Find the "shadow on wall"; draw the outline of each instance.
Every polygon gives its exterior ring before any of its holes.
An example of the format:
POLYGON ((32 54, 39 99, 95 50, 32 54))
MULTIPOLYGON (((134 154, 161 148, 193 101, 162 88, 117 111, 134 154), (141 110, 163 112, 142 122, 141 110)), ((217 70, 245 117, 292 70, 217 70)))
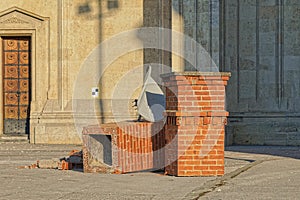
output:
POLYGON ((195 0, 191 1, 177 0, 172 0, 172 8, 173 12, 180 16, 173 20, 172 25, 180 26, 174 29, 181 29, 176 31, 181 31, 185 36, 190 38, 196 42, 197 46, 190 44, 186 41, 183 44, 184 68, 185 71, 218 71, 221 59, 220 28, 221 28, 220 17, 220 13, 222 5, 221 1, 215 0, 195 0), (203 49, 205 52, 204 54, 203 49))
MULTIPOLYGON (((162 50, 163 49, 171 49, 171 35, 167 35, 164 31, 160 32, 157 32, 157 37, 156 35, 158 46, 162 48, 162 49, 144 48, 144 75, 148 71, 147 64, 156 63, 152 66, 158 65, 162 65, 169 66, 164 68, 162 67, 153 67, 151 75, 157 83, 161 83, 160 76, 162 74, 169 73, 172 71, 167 67, 171 67, 171 52, 162 50)), ((172 8, 171 4, 171 0, 153 0, 151 1, 147 0, 143 0, 143 28, 152 27, 158 27, 167 29, 171 29, 171 12, 172 8)), ((142 40, 144 38, 139 38, 142 40)))
MULTIPOLYGON (((102 41, 103 39, 103 30, 102 32, 103 27, 103 23, 102 21, 104 16, 109 13, 104 12, 104 10, 112 11, 118 9, 120 5, 119 0, 86 0, 86 1, 78 5, 77 10, 77 14, 80 15, 89 17, 98 19, 98 33, 99 31, 98 37, 98 41, 102 41), (93 16, 93 14, 94 10, 98 10, 97 16, 93 16), (106 8, 103 7, 106 6, 106 8)), ((99 111, 100 113, 104 113, 104 100, 102 99, 98 99, 98 105, 99 111)), ((102 80, 99 80, 98 86, 99 88, 99 92, 103 91, 102 85, 102 80)), ((99 123, 104 124, 105 120, 102 116, 101 118, 100 116, 99 123)), ((98 73, 101 73, 103 69, 101 68, 103 68, 99 62, 99 69, 98 73)), ((99 58, 103 57, 102 56, 102 51, 100 48, 99 53, 99 58)))

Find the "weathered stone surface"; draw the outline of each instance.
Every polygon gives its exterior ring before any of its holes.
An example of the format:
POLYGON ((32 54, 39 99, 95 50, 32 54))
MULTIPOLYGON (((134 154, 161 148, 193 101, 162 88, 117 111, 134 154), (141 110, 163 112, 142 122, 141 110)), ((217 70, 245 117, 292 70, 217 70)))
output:
POLYGON ((278 1, 273 0, 253 1, 240 1, 230 0, 225 3, 225 25, 226 29, 225 38, 226 43, 225 50, 225 71, 232 71, 232 76, 228 86, 227 97, 227 107, 230 113, 230 117, 227 128, 227 144, 255 144, 278 145, 299 145, 299 141, 297 138, 299 123, 298 124, 300 109, 298 101, 300 92, 298 88, 300 71, 299 66, 300 51, 298 38, 300 30, 298 20, 300 6, 298 1, 284 1, 279 6, 278 1), (290 133, 288 128, 280 129, 279 127, 290 127, 292 121, 297 131, 290 133), (278 122, 278 127, 271 125, 278 122))
MULTIPOLYGON (((143 26, 143 10, 152 11, 151 7, 143 7, 143 1, 128 1, 122 0, 115 4, 110 1, 90 1, 86 3, 79 0, 66 1, 54 0, 30 0, 25 2, 9 0, 0 2, 0 37, 9 36, 30 36, 32 41, 31 50, 32 54, 31 75, 31 92, 30 143, 56 143, 63 144, 70 143, 81 144, 81 138, 74 126, 72 100, 76 78, 85 60, 92 50, 105 40, 125 31, 143 26)), ((143 49, 138 50, 122 55, 112 62, 108 68, 94 86, 101 85, 101 98, 107 99, 110 103, 114 92, 113 88, 124 75, 134 68, 143 64, 143 49)), ((105 102, 98 116, 108 121, 113 119, 112 108, 105 102)), ((143 78, 143 70, 134 73, 136 78, 128 82, 138 90, 136 80, 140 80, 141 86, 143 78)), ((128 91, 125 84, 121 91, 130 93, 126 98, 134 99, 138 97, 139 92, 128 91)), ((135 116, 134 109, 128 104, 129 114, 117 117, 129 119, 135 116)), ((90 89, 82 91, 82 98, 92 100, 90 89)), ((86 113, 82 117, 88 118, 92 113, 86 113)), ((96 66, 98 70, 103 66, 98 62, 96 66)), ((0 108, 2 108, 2 95, 0 95, 0 108)), ((2 118, 0 124, 2 135, 2 118)), ((91 76, 86 78, 91 81, 91 76)), ((125 106, 121 101, 120 105, 125 106)))
MULTIPOLYGON (((210 62, 205 61, 198 50, 181 41, 174 41, 169 46, 182 48, 182 55, 177 55, 153 49, 144 50, 140 49, 123 54, 113 60, 104 71, 101 60, 112 48, 117 51, 126 48, 127 41, 120 41, 97 54, 97 58, 91 61, 97 73, 81 75, 90 88, 98 86, 102 95, 94 102, 89 89, 73 88, 77 77, 88 56, 102 42, 120 33, 136 28, 154 26, 159 26, 183 33, 198 42, 211 56, 214 62, 220 70, 232 72, 227 91, 227 106, 232 118, 242 118, 249 115, 267 125, 275 113, 281 116, 293 116, 296 120, 300 115, 299 90, 300 29, 299 16, 300 4, 299 0, 287 0, 283 1, 269 0, 254 1, 250 0, 235 0, 221 1, 211 0, 183 1, 178 0, 154 1, 142 1, 120 0, 116 3, 109 1, 53 0, 29 0, 25 3, 21 1, 8 0, 0 2, 0 37, 11 36, 30 36, 32 40, 31 92, 30 139, 31 143, 81 143, 81 136, 74 127, 73 115, 76 108, 82 119, 90 119, 96 109, 96 119, 105 122, 136 118, 136 113, 127 99, 137 99, 143 81, 144 69, 133 71, 138 66, 150 63, 161 63, 172 67, 174 71, 195 70, 195 66, 205 70, 211 70, 210 62), (74 91, 78 91, 83 99, 89 102, 85 104, 77 104, 72 100, 74 91), (126 112, 115 114, 112 107, 119 109, 126 107, 126 112), (133 76, 124 85, 121 80, 132 72, 133 76), (103 71, 100 80, 93 82, 93 77, 103 71), (191 65, 183 57, 193 61, 191 65), (132 92, 128 86, 136 86, 132 92), (120 96, 125 98, 116 98, 116 94, 120 96)), ((248 138, 249 131, 260 125, 256 121, 246 129, 238 128, 245 125, 242 121, 229 125, 228 134, 235 134, 240 142, 244 136, 248 138)), ((272 140, 272 135, 267 139, 256 133, 251 138, 252 144, 257 143, 280 144, 276 140, 272 140)), ((260 135, 275 131, 266 127, 260 135)), ((142 45, 141 39, 134 35, 134 41, 142 45)), ((0 115, 0 133, 3 133, 3 123, 0 115)), ((288 126, 288 122, 282 117, 283 126, 288 126)), ((0 109, 3 101, 3 95, 0 95, 0 109)), ((285 142, 289 144, 297 144, 298 138, 293 142, 285 142)), ((170 38, 158 42, 170 42, 170 38)), ((162 72, 154 70, 157 76, 162 72)))

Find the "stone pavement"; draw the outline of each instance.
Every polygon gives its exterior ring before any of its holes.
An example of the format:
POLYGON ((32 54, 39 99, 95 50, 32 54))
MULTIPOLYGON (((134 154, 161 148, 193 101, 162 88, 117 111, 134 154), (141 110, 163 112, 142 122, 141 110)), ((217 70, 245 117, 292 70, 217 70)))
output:
POLYGON ((60 158, 68 155, 71 150, 76 149, 80 150, 81 146, 65 145, 39 145, 8 143, 0 143, 0 199, 299 199, 300 195, 299 185, 300 185, 300 147, 276 147, 234 146, 226 148, 225 170, 226 174, 222 177, 181 177, 165 176, 159 173, 143 172, 120 175, 104 174, 85 174, 79 171, 66 171, 42 169, 18 169, 18 166, 30 165, 40 159, 45 159, 60 158))

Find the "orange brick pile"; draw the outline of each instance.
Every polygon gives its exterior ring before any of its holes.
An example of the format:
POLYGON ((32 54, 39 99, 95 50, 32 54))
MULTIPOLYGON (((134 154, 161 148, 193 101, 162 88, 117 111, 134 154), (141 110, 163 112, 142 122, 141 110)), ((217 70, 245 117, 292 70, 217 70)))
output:
POLYGON ((20 166, 17 168, 22 169, 38 169, 36 168, 45 169, 53 169, 66 170, 81 169, 83 168, 83 164, 82 151, 74 150, 73 150, 68 154, 70 155, 66 158, 57 159, 57 158, 49 160, 37 160, 37 162, 31 165, 27 166, 20 166))

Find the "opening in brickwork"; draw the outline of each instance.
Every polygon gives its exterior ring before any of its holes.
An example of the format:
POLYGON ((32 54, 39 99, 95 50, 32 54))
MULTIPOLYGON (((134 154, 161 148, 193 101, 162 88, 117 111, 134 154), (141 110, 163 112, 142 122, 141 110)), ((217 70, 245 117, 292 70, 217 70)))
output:
POLYGON ((91 149, 89 149, 91 153, 97 161, 101 162, 107 165, 112 166, 112 149, 111 136, 109 135, 91 135, 91 139, 90 142, 94 145, 90 145, 89 148, 91 149))

